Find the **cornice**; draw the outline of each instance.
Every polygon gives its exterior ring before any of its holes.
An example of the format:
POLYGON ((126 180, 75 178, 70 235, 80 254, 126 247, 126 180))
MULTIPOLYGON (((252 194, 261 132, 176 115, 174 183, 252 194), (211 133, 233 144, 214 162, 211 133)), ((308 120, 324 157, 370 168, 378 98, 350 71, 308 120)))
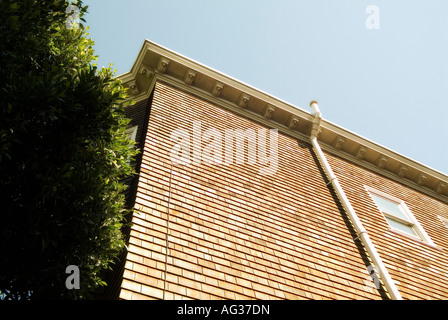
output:
MULTIPOLYGON (((161 81, 193 94, 239 115, 250 119, 271 128, 276 128, 283 133, 300 140, 310 142, 309 138, 312 128, 312 113, 302 109, 202 64, 146 39, 130 72, 118 76, 128 91, 129 95, 135 102, 148 98, 156 82, 161 81)), ((427 166, 378 144, 322 118, 318 139, 323 150, 410 187, 446 203, 448 199, 448 176, 427 166)))

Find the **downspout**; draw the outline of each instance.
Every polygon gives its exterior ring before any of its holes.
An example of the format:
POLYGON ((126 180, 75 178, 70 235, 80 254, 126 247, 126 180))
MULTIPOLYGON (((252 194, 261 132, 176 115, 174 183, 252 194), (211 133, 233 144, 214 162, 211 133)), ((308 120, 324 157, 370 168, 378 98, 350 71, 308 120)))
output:
POLYGON ((314 113, 313 124, 310 137, 311 143, 318 158, 327 176, 342 204, 344 209, 348 214, 359 239, 361 240, 380 276, 388 292, 393 300, 402 300, 402 298, 380 257, 369 237, 366 231, 350 203, 338 181, 318 143, 317 136, 322 118, 322 115, 319 109, 317 101, 312 101, 310 105, 314 113))

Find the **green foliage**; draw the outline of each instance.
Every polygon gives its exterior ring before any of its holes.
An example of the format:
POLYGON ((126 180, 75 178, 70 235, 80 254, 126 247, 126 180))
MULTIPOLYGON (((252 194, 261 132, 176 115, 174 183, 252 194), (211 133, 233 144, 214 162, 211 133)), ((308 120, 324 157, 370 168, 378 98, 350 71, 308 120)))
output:
MULTIPOLYGON (((90 291, 104 284, 101 274, 111 266, 125 244, 121 230, 126 212, 122 179, 134 173, 129 161, 137 154, 133 144, 127 137, 126 128, 129 120, 124 115, 126 92, 110 68, 97 69, 92 62, 96 59, 86 28, 81 25, 77 28, 67 28, 66 23, 71 13, 66 13, 68 1, 48 0, 0 0, 0 84, 0 298, 21 299, 50 299, 87 298, 90 291), (80 269, 80 290, 68 290, 64 283, 69 275, 64 272, 68 265, 77 265, 80 269)), ((87 9, 78 0, 81 20, 87 9)))

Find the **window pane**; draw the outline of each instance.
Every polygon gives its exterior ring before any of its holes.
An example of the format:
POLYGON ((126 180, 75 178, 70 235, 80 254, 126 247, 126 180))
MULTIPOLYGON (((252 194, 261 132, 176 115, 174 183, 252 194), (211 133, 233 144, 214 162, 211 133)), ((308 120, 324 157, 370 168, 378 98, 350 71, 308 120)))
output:
POLYGON ((375 202, 381 211, 390 214, 407 221, 411 221, 410 220, 407 215, 404 211, 400 204, 395 202, 376 195, 375 194, 371 194, 375 202))
POLYGON ((386 217, 386 219, 392 228, 397 229, 399 230, 415 236, 419 236, 417 234, 411 226, 401 223, 395 220, 388 217, 386 217))

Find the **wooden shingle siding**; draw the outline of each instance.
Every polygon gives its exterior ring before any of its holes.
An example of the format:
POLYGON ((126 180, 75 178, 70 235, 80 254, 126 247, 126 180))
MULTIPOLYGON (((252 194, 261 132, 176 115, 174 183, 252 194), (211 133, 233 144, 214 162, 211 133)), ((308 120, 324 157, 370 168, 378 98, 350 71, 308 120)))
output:
POLYGON ((376 247, 404 299, 441 299, 446 300, 448 296, 448 229, 437 216, 448 218, 448 205, 391 180, 330 155, 326 155, 328 160, 353 206, 376 247), (435 247, 417 239, 391 231, 387 222, 366 191, 364 185, 386 193, 403 201, 410 210, 434 243, 435 247))
MULTIPOLYGON (((149 115, 151 100, 152 96, 149 99, 143 100, 127 107, 125 111, 126 117, 130 119, 128 127, 138 126, 137 132, 135 137, 136 147, 142 150, 144 144, 147 122, 149 115)), ((126 252, 124 251, 115 263, 113 267, 113 271, 107 275, 107 282, 108 284, 102 295, 103 298, 113 300, 117 299, 120 293, 123 274, 126 261, 126 252)), ((136 188, 138 180, 138 171, 140 170, 140 166, 142 154, 140 153, 136 158, 134 163, 137 175, 123 179, 123 183, 127 184, 128 187, 125 192, 125 195, 128 208, 133 208, 135 200, 136 188)), ((126 240, 129 240, 130 232, 129 226, 125 226, 122 231, 126 240)))
MULTIPOLYGON (((122 299, 383 299, 384 292, 369 285, 367 268, 368 260, 358 242, 353 241, 354 235, 348 221, 317 163, 310 145, 280 134, 278 138, 278 169, 274 175, 259 175, 260 164, 228 164, 172 165, 169 154, 175 143, 169 139, 173 130, 183 128, 192 136, 193 121, 201 121, 202 129, 215 128, 221 132, 227 129, 260 129, 260 125, 231 113, 191 95, 159 82, 155 87, 142 159, 125 267, 120 295, 122 299)), ((392 254, 390 245, 372 234, 372 238, 379 246, 380 254, 392 254)), ((335 167, 342 168, 337 158, 330 158, 335 167)), ((401 271, 390 270, 394 280, 401 271)), ((384 257, 387 263, 397 265, 395 260, 384 257)), ((409 287, 401 277, 400 288, 409 287)), ((366 228, 378 227, 366 221, 366 228)), ((435 260, 443 260, 442 253, 438 251, 440 256, 435 260)), ((342 163, 353 172, 350 164, 342 163)), ((347 179, 342 179, 346 190, 347 179)))

